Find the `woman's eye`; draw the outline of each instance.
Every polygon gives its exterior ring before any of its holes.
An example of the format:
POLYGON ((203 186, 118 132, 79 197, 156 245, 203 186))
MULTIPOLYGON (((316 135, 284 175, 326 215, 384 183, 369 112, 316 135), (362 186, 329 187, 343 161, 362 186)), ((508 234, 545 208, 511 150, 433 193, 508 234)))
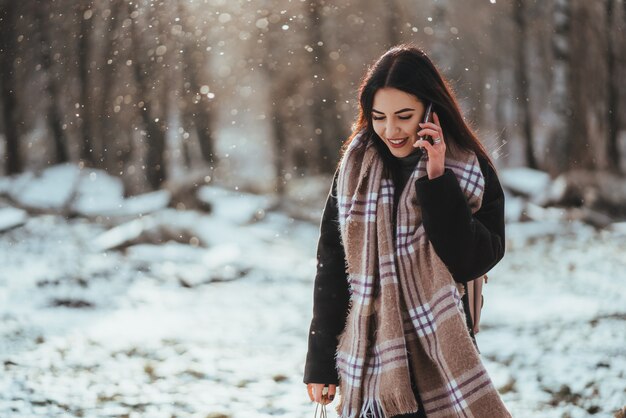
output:
MULTIPOLYGON (((411 119, 412 115, 408 116, 398 116, 398 118, 402 120, 406 120, 411 119)), ((373 116, 372 119, 375 120, 383 120, 385 118, 384 116, 380 117, 373 116)))

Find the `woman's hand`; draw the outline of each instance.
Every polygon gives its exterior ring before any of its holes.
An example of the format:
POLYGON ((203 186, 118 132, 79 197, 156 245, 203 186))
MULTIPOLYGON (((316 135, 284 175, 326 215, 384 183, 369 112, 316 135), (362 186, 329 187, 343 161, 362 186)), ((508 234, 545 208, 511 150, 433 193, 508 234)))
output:
POLYGON ((324 405, 331 403, 333 401, 336 391, 336 385, 332 384, 328 384, 328 393, 326 394, 324 390, 326 384, 308 383, 307 388, 310 400, 324 405))
POLYGON ((418 125, 422 128, 417 132, 418 136, 422 136, 429 135, 433 140, 433 144, 423 139, 415 142, 413 146, 423 148, 427 151, 428 159, 426 165, 427 172, 429 180, 441 176, 444 172, 445 168, 444 164, 445 158, 446 147, 438 116, 437 114, 433 112, 433 116, 434 122, 421 123, 418 125))

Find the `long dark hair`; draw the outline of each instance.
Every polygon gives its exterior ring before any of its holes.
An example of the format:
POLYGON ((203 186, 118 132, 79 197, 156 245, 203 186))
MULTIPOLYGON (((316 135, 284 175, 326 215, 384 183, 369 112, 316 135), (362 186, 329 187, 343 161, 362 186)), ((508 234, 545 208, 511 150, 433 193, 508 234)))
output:
POLYGON ((374 96, 378 89, 386 87, 394 88, 413 95, 424 103, 433 102, 433 111, 437 113, 448 146, 452 145, 467 151, 472 151, 483 157, 493 165, 485 149, 472 130, 463 119, 460 108, 450 85, 439 72, 427 55, 418 47, 408 44, 402 44, 393 47, 386 52, 372 65, 368 69, 362 80, 359 90, 359 112, 356 120, 352 127, 352 133, 343 146, 343 151, 360 131, 364 130, 368 139, 373 141, 383 159, 386 168, 391 170, 394 178, 398 172, 398 165, 396 160, 383 142, 374 131, 372 121, 372 112, 374 96))

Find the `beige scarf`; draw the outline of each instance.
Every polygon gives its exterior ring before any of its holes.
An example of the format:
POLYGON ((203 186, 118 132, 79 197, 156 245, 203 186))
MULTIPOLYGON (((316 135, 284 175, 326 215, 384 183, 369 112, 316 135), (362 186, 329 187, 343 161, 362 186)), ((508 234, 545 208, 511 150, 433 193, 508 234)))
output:
MULTIPOLYGON (((370 138, 360 132, 351 142, 341 161, 337 187, 340 230, 346 254, 351 296, 351 306, 345 329, 340 337, 336 358, 340 379, 341 400, 336 409, 341 418, 370 417, 383 418, 417 411, 418 405, 411 389, 409 365, 411 366, 427 417, 510 417, 481 361, 467 329, 461 299, 462 285, 456 283, 427 238, 421 219, 421 212, 416 200, 415 180, 427 173, 425 157, 419 161, 398 202, 395 235, 393 230, 394 185, 390 177, 384 174, 382 161, 370 138)), ((454 172, 473 212, 480 208, 484 186, 484 180, 475 154, 464 153, 459 157, 446 156, 445 166, 454 172)))

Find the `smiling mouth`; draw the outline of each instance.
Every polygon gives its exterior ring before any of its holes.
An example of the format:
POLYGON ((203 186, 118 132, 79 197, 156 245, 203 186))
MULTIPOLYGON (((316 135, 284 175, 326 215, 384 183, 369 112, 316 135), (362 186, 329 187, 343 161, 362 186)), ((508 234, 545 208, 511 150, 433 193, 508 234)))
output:
POLYGON ((406 138, 391 139, 389 138, 387 139, 392 147, 401 147, 408 141, 408 137, 404 137, 406 138))

